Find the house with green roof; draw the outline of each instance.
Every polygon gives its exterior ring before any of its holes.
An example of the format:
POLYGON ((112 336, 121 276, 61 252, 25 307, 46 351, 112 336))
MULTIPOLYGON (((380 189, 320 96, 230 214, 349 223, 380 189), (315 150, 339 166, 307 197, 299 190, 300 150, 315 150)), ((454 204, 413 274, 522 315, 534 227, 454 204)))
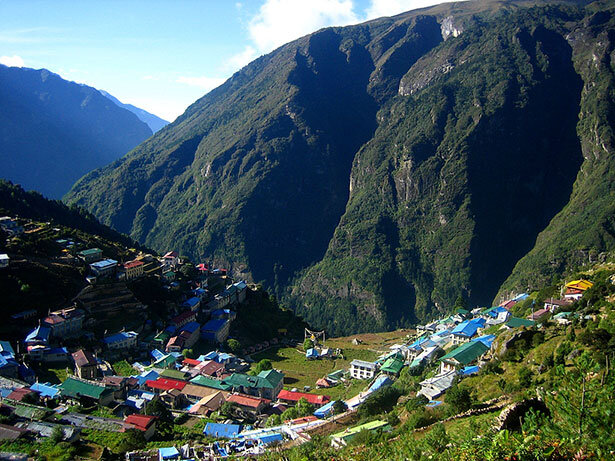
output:
POLYGON ((537 323, 536 322, 532 320, 514 317, 511 317, 507 323, 504 325, 509 329, 522 327, 526 327, 529 328, 535 325, 537 323))
POLYGON ((239 373, 234 373, 229 377, 223 380, 224 383, 230 385, 233 391, 264 398, 272 400, 276 399, 283 386, 283 381, 284 375, 276 370, 267 370, 261 372, 256 376, 252 376, 239 373))
POLYGON ((52 412, 47 408, 21 402, 18 402, 15 408, 14 414, 19 417, 30 420, 37 420, 39 421, 44 419, 52 412))
POLYGON ((400 372, 404 365, 404 359, 400 355, 396 354, 387 358, 381 367, 380 371, 388 375, 393 376, 398 376, 400 372))
POLYGON ((208 377, 200 375, 190 380, 190 383, 218 390, 227 391, 232 390, 232 386, 220 380, 208 377))
POLYGON ((96 384, 92 382, 72 377, 68 377, 63 383, 59 385, 60 395, 65 398, 77 401, 90 403, 94 402, 100 405, 109 405, 113 400, 113 390, 96 384))
POLYGON ((178 370, 170 369, 165 369, 160 373, 160 377, 161 376, 178 380, 186 380, 187 373, 178 370))
POLYGON ((444 374, 457 369, 471 364, 475 362, 490 349, 487 345, 480 341, 473 341, 464 343, 441 358, 441 363, 440 374, 444 374))
POLYGON ((336 448, 340 448, 347 445, 354 437, 362 431, 389 431, 392 429, 388 422, 379 420, 375 420, 352 428, 347 428, 343 431, 331 435, 331 445, 336 448))

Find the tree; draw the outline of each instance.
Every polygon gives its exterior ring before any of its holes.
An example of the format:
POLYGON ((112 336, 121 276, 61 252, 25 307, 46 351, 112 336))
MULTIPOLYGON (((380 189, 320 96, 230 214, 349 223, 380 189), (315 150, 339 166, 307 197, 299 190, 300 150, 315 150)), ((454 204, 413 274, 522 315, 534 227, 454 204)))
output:
POLYGON ((59 443, 60 442, 64 439, 64 434, 63 430, 61 426, 56 426, 52 431, 51 435, 50 436, 50 440, 54 445, 59 443))
POLYGON ((231 352, 235 353, 239 352, 241 348, 241 343, 237 340, 232 338, 227 340, 227 345, 231 352))
POLYGON ((311 339, 310 338, 306 338, 303 344, 303 349, 306 351, 311 348, 313 347, 313 343, 311 339))
POLYGON ((445 402, 451 406, 455 413, 460 413, 465 411, 469 409, 472 405, 472 397, 470 391, 465 387, 457 386, 459 385, 455 384, 446 392, 445 398, 445 402))
POLYGON ((173 417, 166 405, 159 400, 155 399, 148 403, 147 403, 146 407, 145 414, 151 416, 156 416, 161 422, 166 423, 170 423, 173 421, 173 417))
POLYGON ((273 367, 271 361, 268 359, 262 359, 262 360, 258 362, 255 366, 254 370, 254 374, 258 374, 262 371, 271 370, 273 367))
POLYGON ((460 309, 467 309, 467 302, 462 294, 459 294, 456 299, 454 305, 455 310, 460 309))
POLYGON ((528 388, 531 386, 532 382, 532 378, 533 374, 530 368, 523 366, 525 367, 521 367, 518 371, 518 376, 519 384, 521 388, 528 388))
POLYGON ((343 400, 336 400, 333 404, 332 409, 333 407, 333 413, 336 414, 344 413, 347 409, 348 408, 346 404, 343 400))
POLYGON ((396 403, 400 396, 400 391, 394 387, 390 386, 388 387, 382 388, 372 393, 359 408, 358 413, 361 416, 370 416, 379 414, 391 410, 396 403))
POLYGON ((238 406, 235 402, 230 402, 226 401, 221 407, 219 411, 219 413, 227 417, 231 418, 233 417, 238 406))
POLYGON ((266 422, 266 427, 270 427, 280 425, 282 422, 280 415, 276 414, 272 414, 274 415, 269 416, 266 422))
POLYGON ((118 445, 118 451, 123 452, 131 451, 139 449, 144 447, 146 442, 145 439, 144 434, 142 431, 135 429, 128 429, 123 435, 122 441, 118 445))
POLYGON ((298 413, 298 417, 308 416, 309 415, 313 414, 314 410, 314 408, 313 404, 309 403, 304 397, 300 398, 296 405, 296 408, 298 413))

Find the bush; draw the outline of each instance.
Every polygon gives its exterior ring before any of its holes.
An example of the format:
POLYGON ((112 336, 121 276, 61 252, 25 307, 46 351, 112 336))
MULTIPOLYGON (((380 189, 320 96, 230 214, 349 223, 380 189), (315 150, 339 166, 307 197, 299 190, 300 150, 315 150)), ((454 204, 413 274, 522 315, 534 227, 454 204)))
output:
POLYGON ((470 391, 465 387, 457 386, 459 385, 455 384, 445 393, 445 402, 452 408, 455 413, 460 413, 465 411, 471 408, 473 401, 470 391))
POLYGON ((389 386, 378 390, 371 394, 359 408, 358 413, 360 417, 376 415, 391 410, 396 403, 401 394, 399 390, 391 386, 389 386))
POLYGON ((406 424, 407 424, 409 429, 415 429, 428 426, 438 421, 434 413, 425 409, 426 408, 421 408, 412 413, 408 419, 406 424))
POLYGON ((343 400, 339 400, 335 401, 332 407, 333 409, 333 413, 336 414, 344 413, 348 408, 346 404, 343 400))
POLYGON ((518 371, 518 376, 519 386, 522 388, 528 388, 531 386, 532 382, 532 378, 533 374, 530 368, 526 367, 521 367, 518 371))
POLYGON ((235 353, 239 352, 241 348, 241 343, 237 340, 232 338, 227 340, 227 345, 230 351, 234 353, 235 353))

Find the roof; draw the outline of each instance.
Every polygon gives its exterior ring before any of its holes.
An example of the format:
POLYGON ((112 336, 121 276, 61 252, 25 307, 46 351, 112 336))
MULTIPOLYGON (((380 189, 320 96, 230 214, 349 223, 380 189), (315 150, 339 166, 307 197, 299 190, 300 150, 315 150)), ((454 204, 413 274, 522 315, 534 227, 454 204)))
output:
POLYGON ((270 401, 266 399, 240 394, 231 394, 226 400, 226 401, 235 403, 242 406, 256 409, 263 404, 269 403, 270 401))
POLYGON ((473 339, 472 341, 480 341, 490 348, 495 338, 495 335, 484 335, 473 339))
POLYGON ((543 308, 534 312, 527 317, 528 319, 532 320, 536 320, 550 312, 549 309, 543 308))
POLYGON ((119 263, 115 260, 111 259, 105 259, 100 261, 89 264, 91 265, 89 266, 98 269, 102 269, 117 265, 119 263))
POLYGON ((324 405, 330 401, 330 397, 325 395, 312 394, 299 392, 288 391, 283 389, 278 395, 278 399, 283 400, 297 402, 302 398, 303 398, 313 405, 324 405))
POLYGON ((471 337, 475 335, 478 329, 484 327, 485 323, 485 320, 481 318, 482 319, 474 319, 465 321, 457 325, 452 331, 452 335, 459 335, 467 337, 471 337))
POLYGON ((232 386, 222 381, 200 375, 191 380, 189 382, 197 385, 215 389, 226 391, 230 390, 232 386))
POLYGON ((358 366, 366 368, 374 369, 376 368, 376 364, 372 362, 363 361, 361 360, 355 359, 351 361, 350 365, 353 366, 358 366))
POLYGON ((202 362, 198 360, 194 359, 186 358, 182 361, 183 366, 184 365, 192 366, 193 367, 201 364, 202 362))
POLYGON ((143 266, 145 264, 141 261, 137 260, 133 260, 123 264, 123 266, 125 269, 129 269, 134 268, 139 266, 143 266))
POLYGON ((323 417, 328 416, 333 413, 333 406, 336 401, 330 401, 330 402, 322 406, 314 412, 314 415, 319 418, 323 417))
POLYGON ((24 429, 13 426, 2 424, 0 424, 0 440, 14 440, 25 435, 29 432, 27 429, 24 429))
POLYGON ((95 365, 97 364, 96 360, 92 354, 88 351, 83 351, 85 350, 81 349, 72 354, 72 358, 77 366, 81 367, 89 365, 95 365))
POLYGON ((203 431, 204 434, 210 436, 215 437, 219 437, 232 438, 241 432, 242 427, 241 425, 231 424, 211 423, 207 423, 203 431))
POLYGON ((511 328, 525 327, 529 327, 534 326, 535 322, 531 320, 514 317, 511 317, 507 323, 505 325, 511 328))
POLYGON ((95 399, 99 399, 105 395, 110 393, 113 391, 102 386, 99 386, 90 382, 79 380, 75 378, 69 377, 59 387, 62 396, 75 398, 88 397, 95 399))
POLYGON ((178 370, 168 369, 164 369, 160 374, 161 377, 169 378, 177 380, 185 380, 187 374, 183 372, 178 370))
POLYGON ((164 256, 164 258, 177 258, 179 256, 177 252, 175 251, 168 251, 164 256))
POLYGON ((127 332, 120 332, 103 338, 103 342, 106 344, 112 344, 120 342, 137 337, 139 335, 135 332, 133 331, 129 331, 127 332))
POLYGON ((570 288, 579 290, 584 291, 592 287, 593 283, 587 280, 583 279, 578 279, 580 280, 574 280, 565 284, 566 288, 570 288))
POLYGON ((209 321, 202 327, 202 331, 207 332, 207 331, 212 332, 216 332, 221 330, 228 321, 229 320, 223 319, 213 319, 209 321))
POLYGON ((170 323, 172 323, 176 324, 181 323, 186 320, 192 317, 196 318, 196 312, 190 311, 184 311, 172 319, 171 319, 170 323))
POLYGON ((387 359, 383 364, 380 371, 396 374, 400 372, 404 365, 404 360, 397 356, 392 356, 387 359))
POLYGON ((375 420, 352 428, 348 428, 343 431, 339 432, 330 436, 333 438, 344 438, 351 437, 357 434, 363 430, 375 430, 379 429, 386 430, 390 428, 390 425, 385 421, 375 420))
POLYGON ((31 385, 30 388, 35 391, 39 393, 41 397, 54 398, 58 395, 60 391, 58 387, 49 383, 40 383, 38 382, 31 385))
POLYGON ((192 297, 188 299, 183 303, 184 306, 193 307, 199 304, 201 300, 197 297, 192 297))
POLYGON ((187 383, 184 381, 180 381, 175 379, 167 378, 160 378, 160 377, 156 380, 149 380, 145 382, 146 386, 155 389, 163 390, 167 390, 176 389, 181 391, 185 387, 187 383))
POLYGON ((210 376, 215 374, 226 367, 224 365, 215 361, 211 360, 206 362, 201 362, 202 364, 197 366, 197 367, 201 374, 210 376))
POLYGON ((164 448, 160 448, 158 449, 159 455, 161 459, 169 459, 173 458, 178 457, 180 453, 179 452, 175 447, 166 447, 164 448))
POLYGON ((28 388, 17 388, 12 391, 6 398, 17 401, 22 401, 26 396, 31 394, 35 394, 36 393, 32 390, 28 388))
POLYGON ((36 327, 31 333, 29 333, 25 340, 26 342, 33 341, 37 340, 48 341, 51 331, 49 327, 41 326, 36 327))
POLYGON ((477 359, 490 348, 480 341, 473 341, 471 342, 465 343, 458 347, 441 358, 441 361, 449 360, 453 360, 463 365, 466 365, 471 363, 477 359))
POLYGON ((284 378, 284 374, 273 369, 262 371, 258 374, 258 377, 262 378, 269 382, 271 388, 275 388, 282 382, 284 378))
POLYGON ((82 256, 86 256, 93 255, 100 253, 102 253, 102 250, 98 248, 91 248, 79 252, 78 254, 82 256))
POLYGON ((377 378, 369 388, 369 392, 373 392, 381 388, 391 385, 393 382, 388 376, 382 375, 377 378))
POLYGON ((193 333, 199 329, 200 328, 200 324, 199 323, 195 321, 191 321, 184 325, 181 329, 182 332, 187 331, 185 332, 193 333))
POLYGON ((125 422, 134 425, 138 429, 142 431, 146 431, 154 422, 157 418, 154 416, 133 414, 125 417, 125 422))

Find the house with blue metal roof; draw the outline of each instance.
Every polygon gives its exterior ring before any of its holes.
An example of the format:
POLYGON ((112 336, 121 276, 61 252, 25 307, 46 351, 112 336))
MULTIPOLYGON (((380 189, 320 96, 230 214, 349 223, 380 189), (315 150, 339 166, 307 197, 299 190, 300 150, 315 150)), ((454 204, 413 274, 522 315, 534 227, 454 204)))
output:
POLYGON ((476 318, 469 320, 465 321, 456 326, 451 332, 453 344, 460 344, 469 341, 472 337, 476 335, 479 329, 484 328, 486 324, 486 320, 483 318, 476 318))
POLYGON ((213 423, 207 423, 202 433, 210 437, 221 438, 234 438, 240 433, 242 429, 242 425, 233 424, 213 423))
POLYGON ((173 460, 177 459, 177 460, 181 459, 181 455, 177 448, 173 447, 167 447, 163 448, 159 448, 158 451, 159 456, 159 460, 173 460))
POLYGON ((31 332, 26 336, 25 340, 26 346, 41 345, 46 345, 49 341, 51 330, 49 327, 42 326, 38 326, 31 332))
POLYGON ((111 275, 115 272, 118 262, 112 259, 106 259, 90 264, 89 266, 92 272, 98 277, 105 277, 111 275))
POLYGON ((40 383, 38 382, 31 385, 30 389, 38 393, 42 399, 48 399, 52 400, 59 396, 60 391, 57 386, 49 383, 40 383))
POLYGON ((103 342, 109 350, 114 350, 130 349, 137 346, 137 342, 138 334, 132 330, 127 332, 120 332, 103 338, 103 342))
POLYGON ((212 319, 204 325, 201 329, 201 338, 214 343, 220 343, 224 342, 227 338, 229 334, 230 330, 230 321, 226 319, 212 319))
POLYGON ((19 365, 16 360, 12 357, 5 357, 0 354, 0 375, 9 378, 19 378, 19 365))
POLYGON ((491 348, 493 342, 496 336, 494 335, 485 335, 472 339, 472 341, 479 341, 486 345, 487 347, 491 348))
POLYGON ((188 299, 182 303, 182 307, 188 308, 192 311, 193 311, 197 310, 200 306, 201 302, 201 298, 195 296, 188 299))

